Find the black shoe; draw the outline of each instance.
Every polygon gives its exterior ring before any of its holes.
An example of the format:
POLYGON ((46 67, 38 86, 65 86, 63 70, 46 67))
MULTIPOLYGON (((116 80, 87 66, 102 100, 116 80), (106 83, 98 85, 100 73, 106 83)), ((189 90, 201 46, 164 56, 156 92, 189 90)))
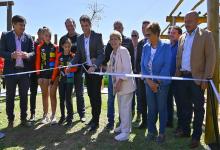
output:
POLYGON ((34 122, 35 120, 35 114, 31 114, 31 116, 29 120, 30 122, 34 122))
POLYGON ((67 128, 71 128, 73 126, 73 122, 72 121, 68 121, 65 125, 67 128))
POLYGON ((62 125, 65 121, 65 118, 63 117, 61 117, 58 123, 58 125, 62 125))
POLYGON ((80 121, 83 123, 87 121, 86 120, 85 116, 81 116, 83 117, 80 117, 80 121))
POLYGON ((32 127, 32 126, 31 122, 29 122, 25 120, 20 122, 22 123, 20 125, 24 127, 32 127))
POLYGON ((87 130, 90 132, 96 131, 99 127, 99 125, 94 123, 92 123, 87 130))
POLYGON ((114 124, 110 123, 108 123, 105 128, 105 129, 109 130, 113 130, 114 128, 114 124))
POLYGON ((136 128, 141 129, 147 129, 147 125, 144 123, 142 123, 136 128))
POLYGON ((9 121, 8 124, 7 128, 13 128, 14 126, 14 122, 13 121, 9 121))
POLYGON ((164 134, 160 134, 156 139, 156 142, 159 144, 161 144, 165 142, 165 135, 164 134))

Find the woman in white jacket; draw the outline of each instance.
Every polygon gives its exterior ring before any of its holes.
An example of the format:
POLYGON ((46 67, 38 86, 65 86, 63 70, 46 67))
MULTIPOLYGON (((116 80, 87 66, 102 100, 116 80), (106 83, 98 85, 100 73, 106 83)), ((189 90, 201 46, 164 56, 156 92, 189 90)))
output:
MULTIPOLYGON (((119 114, 121 122, 119 127, 115 129, 116 134, 117 133, 121 133, 114 138, 118 141, 121 141, 128 140, 131 129, 131 112, 133 93, 136 89, 134 79, 123 76, 112 76, 113 86, 113 91, 114 95, 117 94, 119 111, 119 114)), ((122 37, 119 31, 113 31, 110 36, 110 43, 113 49, 113 50, 110 57, 110 63, 108 67, 108 72, 117 73, 128 74, 132 74, 133 72, 132 70, 131 59, 130 55, 128 51, 125 47, 121 46, 122 41, 122 37)))

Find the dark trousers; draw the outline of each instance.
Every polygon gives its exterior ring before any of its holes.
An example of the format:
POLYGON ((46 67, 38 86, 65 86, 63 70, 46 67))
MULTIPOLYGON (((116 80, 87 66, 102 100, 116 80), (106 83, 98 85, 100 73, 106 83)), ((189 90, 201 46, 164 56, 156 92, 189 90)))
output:
MULTIPOLYGON (((20 117, 21 121, 26 121, 27 113, 28 92, 29 86, 29 77, 26 73, 25 75, 11 76, 5 77, 6 89, 6 111, 8 118, 9 121, 14 121, 14 105, 16 90, 16 86, 18 85, 20 101, 20 108, 21 112, 20 117)), ((16 69, 16 72, 20 72, 25 71, 22 69, 16 69)))
POLYGON ((30 111, 32 115, 35 114, 36 104, 36 100, 38 85, 38 78, 36 74, 37 73, 33 73, 31 74, 30 75, 30 111))
POLYGON ((90 74, 86 73, 85 76, 87 88, 88 95, 90 99, 90 103, 92 108, 91 107, 92 111, 92 122, 96 124, 97 126, 99 123, 99 119, 101 111, 101 88, 102 80, 102 76, 90 74))
POLYGON ((59 88, 60 102, 61 118, 65 118, 65 107, 66 105, 67 113, 67 119, 66 117, 67 122, 68 122, 72 121, 73 117, 73 111, 72 94, 74 84, 72 83, 68 83, 64 81, 61 80, 59 83, 59 88))
POLYGON ((138 83, 139 81, 138 80, 140 79, 136 78, 135 79, 136 87, 137 87, 133 95, 132 104, 132 112, 135 113, 135 107, 136 105, 136 109, 137 113, 141 114, 142 107, 140 99, 140 96, 138 90, 139 90, 138 87, 138 83))
MULTIPOLYGON (((202 132, 202 127, 204 116, 204 111, 205 113, 204 106, 204 89, 203 91, 199 85, 198 85, 193 81, 180 81, 181 83, 181 92, 180 99, 182 104, 183 116, 183 121, 182 128, 184 133, 189 134, 190 134, 191 131, 190 126, 192 118, 192 113, 194 113, 193 127, 193 131, 192 138, 197 140, 201 140, 200 139, 202 132)), ((190 76, 186 76, 184 77, 188 77, 190 76)))
POLYGON ((84 90, 83 92, 84 89, 83 84, 83 80, 81 68, 78 69, 80 70, 75 73, 74 74, 74 83, 76 96, 77 110, 78 113, 80 117, 84 117, 85 113, 85 104, 83 94, 84 90))
POLYGON ((144 80, 140 79, 138 79, 138 82, 137 87, 140 99, 141 106, 142 122, 142 123, 147 125, 147 106, 146 93, 146 89, 145 85, 144 80))

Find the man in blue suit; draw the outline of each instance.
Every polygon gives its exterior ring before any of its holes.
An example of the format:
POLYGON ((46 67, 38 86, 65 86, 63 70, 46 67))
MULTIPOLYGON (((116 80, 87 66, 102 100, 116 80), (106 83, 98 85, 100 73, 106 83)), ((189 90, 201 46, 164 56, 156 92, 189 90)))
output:
POLYGON ((20 117, 22 126, 30 126, 30 125, 27 121, 26 116, 27 118, 27 102, 28 98, 29 80, 29 74, 27 74, 8 76, 7 75, 8 74, 13 74, 22 72, 29 71, 31 65, 30 60, 34 55, 34 44, 32 39, 31 36, 24 33, 26 22, 25 18, 21 16, 17 15, 15 15, 12 19, 13 30, 5 33, 2 33, 0 45, 0 56, 4 58, 5 60, 5 64, 3 74, 5 75, 6 91, 6 111, 8 118, 8 127, 11 128, 13 127, 14 117, 14 102, 16 90, 16 86, 18 85, 19 90, 20 104, 20 108, 21 112, 20 117))

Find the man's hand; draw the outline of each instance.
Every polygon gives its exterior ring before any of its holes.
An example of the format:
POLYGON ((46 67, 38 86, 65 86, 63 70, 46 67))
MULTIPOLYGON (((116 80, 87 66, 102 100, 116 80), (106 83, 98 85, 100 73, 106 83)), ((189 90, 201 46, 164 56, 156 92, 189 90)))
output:
POLYGON ((21 52, 21 58, 24 59, 28 59, 29 57, 28 53, 26 52, 21 52))
POLYGON ((119 79, 116 84, 115 89, 116 92, 119 92, 121 89, 122 81, 123 80, 119 79))
POLYGON ((92 66, 88 69, 88 73, 94 72, 96 68, 93 66, 92 66))
POLYGON ((21 57, 21 53, 16 51, 15 50, 12 54, 11 52, 11 58, 14 59, 18 59, 16 58, 21 57))
POLYGON ((206 90, 208 86, 208 83, 204 81, 202 82, 201 83, 201 88, 202 90, 206 90))

